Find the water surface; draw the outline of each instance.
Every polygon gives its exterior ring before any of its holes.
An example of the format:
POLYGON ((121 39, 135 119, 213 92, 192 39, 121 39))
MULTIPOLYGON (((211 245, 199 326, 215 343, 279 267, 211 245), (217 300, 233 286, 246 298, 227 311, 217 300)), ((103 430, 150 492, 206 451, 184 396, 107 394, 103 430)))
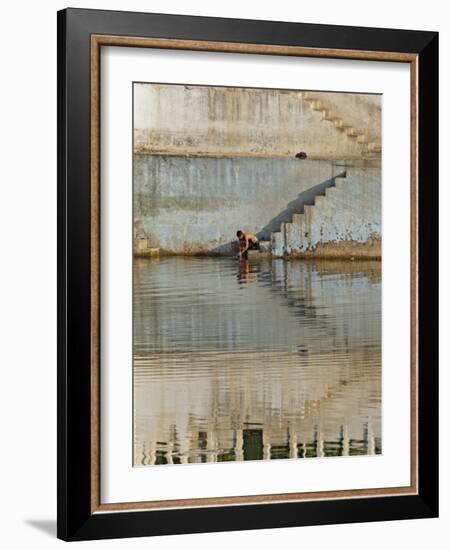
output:
POLYGON ((237 261, 230 258, 163 258, 159 259, 139 259, 134 262, 134 466, 186 463, 377 454, 381 452, 381 274, 379 262, 313 262, 273 260, 237 261))

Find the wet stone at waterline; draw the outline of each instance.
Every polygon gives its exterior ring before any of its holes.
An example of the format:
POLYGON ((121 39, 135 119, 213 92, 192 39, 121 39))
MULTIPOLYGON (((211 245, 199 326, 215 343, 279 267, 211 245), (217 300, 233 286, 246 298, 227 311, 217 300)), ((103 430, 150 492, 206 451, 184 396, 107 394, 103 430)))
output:
POLYGON ((228 258, 162 258, 158 259, 135 259, 134 271, 134 466, 192 463, 363 455, 382 453, 381 430, 381 268, 378 262, 312 262, 273 260, 241 262, 228 258))

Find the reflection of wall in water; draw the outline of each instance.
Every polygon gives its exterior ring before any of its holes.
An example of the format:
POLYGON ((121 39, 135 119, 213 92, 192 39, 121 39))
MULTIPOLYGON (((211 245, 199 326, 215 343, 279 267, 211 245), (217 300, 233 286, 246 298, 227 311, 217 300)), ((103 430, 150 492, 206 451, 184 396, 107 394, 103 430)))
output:
POLYGON ((142 450, 145 446, 145 464, 172 458, 181 461, 220 460, 245 460, 245 442, 262 440, 265 458, 357 452, 362 449, 366 453, 379 452, 381 381, 380 319, 381 297, 379 265, 363 274, 359 264, 346 274, 333 270, 333 264, 313 265, 308 263, 275 261, 256 265, 253 273, 240 274, 236 263, 205 259, 195 260, 169 259, 157 263, 158 268, 149 271, 148 263, 137 264, 136 275, 144 294, 135 303, 136 356, 135 363, 136 437, 135 441, 136 461, 142 464, 142 450), (175 335, 180 326, 189 326, 193 308, 199 313, 194 322, 201 340, 188 329, 179 343, 175 335), (180 296, 162 297, 154 289, 169 289, 177 282, 180 296), (203 300, 192 308, 189 292, 203 300), (216 305, 218 288, 221 306, 219 314, 216 305), (236 334, 243 338, 246 346, 236 339, 236 334), (187 269, 196 264, 194 275, 187 269), (248 314, 242 316, 242 306, 248 314))
POLYGON ((264 365, 258 356, 252 364, 247 357, 240 363, 240 357, 224 357, 222 365, 215 364, 212 370, 221 369, 221 373, 216 375, 210 371, 192 378, 183 377, 184 366, 172 367, 173 372, 164 376, 156 372, 144 382, 138 373, 135 392, 138 414, 136 418, 136 459, 140 458, 142 446, 161 442, 154 447, 164 452, 172 448, 176 455, 189 455, 192 462, 196 455, 209 456, 242 447, 236 439, 246 430, 261 430, 266 448, 266 458, 270 458, 270 446, 273 452, 278 447, 283 458, 283 447, 291 445, 290 456, 301 456, 301 445, 307 445, 311 456, 316 456, 309 448, 315 440, 319 446, 317 457, 326 453, 320 450, 320 442, 337 443, 343 430, 347 447, 335 454, 349 454, 350 439, 355 452, 361 444, 368 454, 375 453, 375 438, 380 439, 381 429, 378 407, 381 395, 380 354, 371 350, 366 350, 352 356, 350 364, 347 360, 336 364, 326 358, 313 357, 293 373, 291 365, 262 376, 264 365), (207 434, 203 451, 197 441, 201 432, 207 434), (155 410, 160 411, 157 417, 153 416, 155 410), (312 368, 316 371, 312 374, 308 371, 312 368), (361 427, 367 421, 367 427, 361 427))
POLYGON ((146 262, 135 261, 135 284, 143 286, 150 285, 152 289, 168 289, 168 295, 152 291, 151 297, 136 296, 134 306, 135 323, 134 342, 136 356, 143 350, 155 352, 197 350, 227 350, 245 347, 272 350, 274 345, 281 348, 294 343, 304 351, 311 352, 339 348, 346 349, 369 342, 379 345, 381 337, 381 267, 371 264, 372 270, 366 275, 340 274, 323 272, 322 267, 307 263, 278 260, 256 262, 252 268, 255 284, 246 285, 245 295, 239 290, 239 265, 228 260, 172 258, 160 261, 156 269, 149 270, 146 262), (192 325, 195 314, 195 330, 187 331, 182 341, 174 337, 180 327, 192 325), (188 269, 193 261, 200 266, 193 278, 188 269), (302 333, 299 340, 298 322, 302 322, 302 333), (219 292, 221 307, 219 312, 216 307, 219 292), (236 271, 236 277, 229 277, 229 269, 236 271))

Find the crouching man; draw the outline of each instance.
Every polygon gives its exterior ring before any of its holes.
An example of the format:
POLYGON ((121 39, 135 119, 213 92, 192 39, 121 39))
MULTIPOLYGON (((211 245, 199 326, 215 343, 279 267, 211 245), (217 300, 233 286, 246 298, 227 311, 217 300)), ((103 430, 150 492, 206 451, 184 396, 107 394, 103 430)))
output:
POLYGON ((243 259, 248 259, 248 250, 259 249, 259 242, 255 234, 249 232, 245 232, 238 230, 236 234, 239 241, 239 257, 243 259))

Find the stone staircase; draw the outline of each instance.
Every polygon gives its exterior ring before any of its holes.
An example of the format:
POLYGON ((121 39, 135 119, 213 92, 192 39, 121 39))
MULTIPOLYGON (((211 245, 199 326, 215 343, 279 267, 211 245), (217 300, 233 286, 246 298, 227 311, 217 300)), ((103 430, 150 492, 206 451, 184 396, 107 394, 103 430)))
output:
POLYGON ((376 257, 380 254, 381 222, 381 188, 378 172, 374 170, 351 170, 334 177, 334 185, 327 187, 324 192, 315 196, 314 203, 305 205, 303 211, 292 215, 291 221, 282 223, 279 231, 272 232, 270 244, 271 254, 275 257, 298 256, 316 251, 317 247, 324 245, 332 248, 324 252, 329 255, 358 255, 362 252, 358 248, 364 247, 363 256, 376 257))
POLYGON ((354 127, 351 122, 345 120, 332 106, 322 99, 318 99, 312 92, 300 92, 300 98, 309 105, 312 110, 321 113, 323 121, 327 121, 346 136, 355 140, 360 147, 362 158, 379 158, 381 154, 381 143, 378 141, 374 141, 372 137, 354 127))
POLYGON ((334 184, 315 196, 312 204, 305 204, 303 207, 303 212, 293 214, 291 221, 282 223, 279 231, 271 232, 270 248, 273 257, 283 257, 290 254, 291 250, 289 243, 289 237, 293 236, 297 233, 300 240, 303 244, 305 250, 311 247, 311 237, 310 233, 312 210, 315 206, 321 204, 324 199, 334 191, 341 180, 346 178, 346 172, 333 179, 334 184))

